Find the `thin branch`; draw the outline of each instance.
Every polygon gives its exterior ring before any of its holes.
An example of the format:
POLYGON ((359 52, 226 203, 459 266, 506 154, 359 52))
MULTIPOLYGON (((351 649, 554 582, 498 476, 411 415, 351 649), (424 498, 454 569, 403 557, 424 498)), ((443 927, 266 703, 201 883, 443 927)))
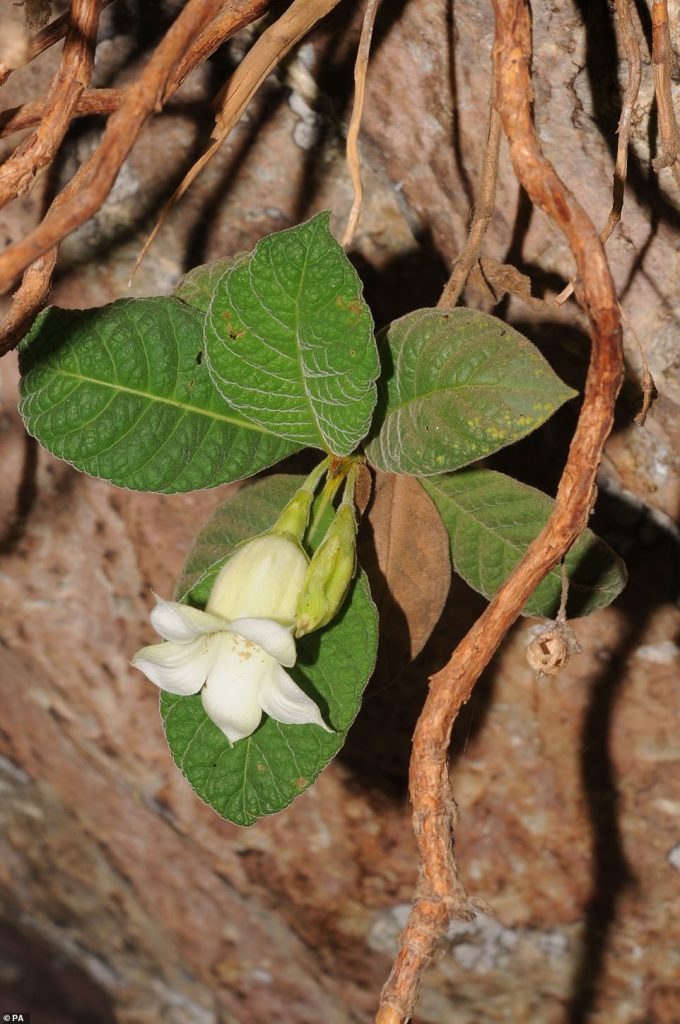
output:
MULTIPOLYGON (((641 59, 638 39, 631 12, 630 0, 616 0, 617 22, 628 68, 628 78, 618 128, 617 154, 613 180, 612 206, 607 221, 600 234, 603 244, 607 242, 615 227, 620 222, 623 206, 632 119, 639 92, 641 80, 641 59)), ((570 297, 574 290, 574 283, 572 280, 554 300, 556 304, 561 305, 570 297)))
MULTIPOLYGON (((0 139, 18 132, 40 124, 45 114, 46 102, 43 98, 31 101, 22 105, 0 111, 0 139)), ((109 115, 118 109, 124 95, 124 90, 114 89, 89 89, 84 91, 78 100, 72 115, 74 119, 79 117, 95 115, 109 115)))
POLYGON ((632 16, 630 0, 615 0, 617 21, 627 64, 628 74, 618 129, 617 155, 613 181, 612 207, 607 222, 602 231, 601 236, 603 243, 608 240, 621 217, 623 207, 633 115, 639 92, 641 81, 641 58, 638 37, 632 16))
POLYGON ((447 665, 430 680, 429 694, 416 727, 410 773, 414 827, 422 864, 415 902, 400 941, 400 950, 383 992, 375 1024, 402 1024, 410 1018, 423 972, 453 913, 469 916, 470 907, 452 851, 456 812, 448 777, 447 754, 452 725, 461 706, 468 700, 475 684, 533 590, 567 552, 585 526, 593 502, 595 479, 605 441, 612 427, 614 405, 622 377, 621 330, 617 300, 603 245, 590 219, 543 154, 532 120, 531 27, 528 0, 493 0, 496 18, 494 57, 497 102, 516 175, 533 202, 563 231, 575 258, 580 284, 577 295, 589 318, 592 347, 583 405, 549 522, 477 622, 456 649, 447 665))
MULTIPOLYGON (((5 83, 13 71, 28 64, 43 52, 61 40, 67 33, 70 22, 70 13, 66 13, 56 19, 34 35, 31 39, 25 57, 20 63, 11 66, 0 62, 0 86, 5 83)), ((113 2, 113 0, 101 0, 101 10, 113 2)))
POLYGON ((306 35, 316 23, 338 4, 341 0, 293 0, 292 4, 275 23, 265 30, 238 66, 225 86, 217 95, 214 102, 217 109, 212 137, 215 141, 190 169, 163 208, 155 225, 147 239, 134 266, 131 278, 137 270, 173 207, 221 147, 233 128, 237 124, 259 87, 295 44, 306 35))
MULTIPOLYGON (((204 29, 189 47, 169 82, 163 100, 164 105, 191 72, 209 57, 234 34, 261 16, 271 4, 271 0, 232 0, 204 29)), ((73 116, 110 115, 119 108, 126 94, 127 89, 93 89, 84 91, 78 102, 73 116)), ((36 100, 17 107, 0 111, 0 138, 40 123, 45 113, 45 100, 36 100)))
POLYGON ((657 394, 656 386, 648 364, 645 348, 632 323, 621 304, 618 305, 623 322, 630 332, 638 348, 642 366, 642 370, 640 386, 643 398, 642 408, 634 417, 636 423, 640 426, 644 426, 645 422, 653 401, 657 394))
POLYGON ((502 263, 492 257, 485 256, 477 259, 468 276, 468 284, 495 304, 499 303, 506 294, 515 296, 534 310, 544 312, 553 311, 554 305, 552 301, 542 299, 532 294, 532 283, 529 276, 520 272, 514 265, 502 263))
POLYGON ((49 88, 45 102, 43 116, 36 132, 22 143, 0 168, 0 208, 18 196, 26 193, 33 183, 38 172, 50 163, 64 138, 83 90, 89 85, 94 65, 94 54, 100 9, 100 0, 71 0, 68 29, 59 68, 49 88))
POLYGON ((497 186, 499 153, 501 133, 501 119, 495 105, 494 85, 492 80, 491 93, 489 103, 489 121, 481 175, 480 197, 475 206, 471 227, 463 250, 454 263, 451 274, 438 303, 438 308, 449 309, 455 307, 465 286, 471 271, 479 256, 483 239, 494 212, 497 186))
POLYGON ((363 189, 358 141, 364 105, 367 72, 373 31, 379 0, 367 0, 354 71, 355 93, 352 113, 347 136, 346 148, 347 158, 354 193, 354 197, 342 243, 346 249, 351 243, 358 225, 363 197, 363 189))
POLYGON ((680 131, 673 106, 671 90, 671 79, 673 55, 669 25, 667 0, 653 0, 652 9, 652 63, 660 133, 663 153, 652 162, 656 171, 669 166, 677 184, 680 189, 680 131))

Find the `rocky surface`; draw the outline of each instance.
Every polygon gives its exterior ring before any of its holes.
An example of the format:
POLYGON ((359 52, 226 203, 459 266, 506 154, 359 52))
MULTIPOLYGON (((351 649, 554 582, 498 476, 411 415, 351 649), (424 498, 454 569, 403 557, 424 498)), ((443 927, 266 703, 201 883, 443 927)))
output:
MULTIPOLYGON (((482 603, 457 582, 433 640, 411 669, 388 688, 372 688, 344 753, 288 811, 245 831, 224 823, 198 802, 172 764, 162 736, 155 690, 127 666, 131 654, 151 636, 147 618, 152 589, 169 595, 196 530, 229 489, 169 497, 129 493, 78 474, 26 441, 16 410, 16 368, 11 358, 2 362, 0 537, 1 676, 0 1011, 30 1007, 42 1023, 345 1024, 370 1020, 414 886, 417 867, 405 791, 408 746, 428 670, 440 662, 482 603)), ((458 847, 464 878, 483 911, 471 926, 454 923, 425 983, 415 1019, 421 1024, 478 1024, 530 1020, 539 1024, 675 1024, 680 1018, 678 897, 680 860, 678 533, 679 359, 678 195, 667 170, 657 180, 648 167, 657 142, 648 128, 652 96, 648 48, 643 38, 644 70, 623 224, 607 247, 626 310, 643 342, 661 394, 643 430, 632 423, 640 358, 630 346, 630 378, 603 472, 598 527, 628 559, 632 583, 615 607, 575 626, 584 651, 557 680, 536 682, 524 660, 527 623, 517 625, 456 726, 451 775, 461 811, 458 847)), ((366 203, 354 254, 378 322, 436 300, 450 262, 462 245, 478 183, 487 106, 492 17, 488 4, 423 0, 418 4, 385 4, 378 17, 363 136, 366 203)), ((274 78, 170 221, 134 282, 133 294, 166 293, 187 266, 252 246, 258 237, 329 206, 341 231, 351 199, 340 137, 347 115, 357 11, 342 4, 281 77, 274 78)), ((623 66, 615 60, 609 8, 569 2, 535 5, 536 116, 546 150, 599 225, 607 218, 623 66)), ((103 211, 66 243, 54 301, 71 306, 96 305, 129 293, 125 282, 152 215, 209 134, 204 102, 223 81, 236 47, 191 77, 168 113, 148 125, 103 211)), ((529 215, 503 149, 497 210, 483 252, 517 264, 546 298, 559 291, 572 269, 567 248, 540 214, 529 215)), ((536 340, 572 382, 581 374, 587 340, 574 305, 546 315, 512 300, 499 310, 536 340)), ((105 14, 97 73, 101 85, 130 77, 142 45, 132 1, 105 14)), ((527 481, 554 487, 573 413, 567 411, 540 437, 514 449, 506 463, 527 481)), ((3 234, 12 238, 33 222, 54 180, 44 177, 32 197, 3 212, 3 234)), ((69 136, 56 178, 68 176, 97 141, 100 125, 83 121, 69 136)), ((5 86, 7 106, 40 89, 55 61, 50 53, 5 86)), ((491 308, 471 287, 467 301, 491 308)), ((680 32, 680 5, 671 3, 671 15, 680 32)))

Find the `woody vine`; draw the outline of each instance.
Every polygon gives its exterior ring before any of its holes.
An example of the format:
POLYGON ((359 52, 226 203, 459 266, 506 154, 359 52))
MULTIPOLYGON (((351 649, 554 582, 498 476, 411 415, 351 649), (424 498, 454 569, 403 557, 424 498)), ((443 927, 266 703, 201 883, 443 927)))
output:
MULTIPOLYGON (((618 558, 587 529, 597 472, 622 376, 621 316, 603 244, 621 216, 630 120, 639 81, 639 60, 628 0, 616 3, 629 70, 611 212, 601 235, 543 152, 532 121, 531 20, 526 0, 496 0, 489 128, 480 195, 467 240, 437 308, 415 310, 377 330, 348 252, 362 209, 361 167, 357 145, 377 2, 368 0, 357 59, 355 107, 348 131, 348 159, 355 200, 341 244, 332 232, 330 211, 260 240, 254 248, 190 270, 170 295, 120 301, 92 310, 44 309, 61 239, 100 209, 144 122, 218 46, 269 9, 264 0, 189 0, 141 73, 125 90, 89 89, 100 2, 72 0, 68 15, 42 28, 29 44, 26 60, 65 37, 59 73, 45 98, 0 115, 3 133, 37 125, 0 169, 0 202, 6 203, 29 189, 36 174, 53 160, 73 118, 95 112, 109 117, 100 145, 53 202, 39 226, 0 255, 0 287, 7 291, 23 273, 0 333, 2 351, 18 346, 22 376, 20 409, 28 432, 57 457, 116 486, 165 493, 184 492, 252 478, 199 532, 174 595, 158 596, 150 621, 162 640, 134 654, 133 663, 162 691, 161 716, 172 757, 198 795, 224 817, 245 826, 284 808, 313 782, 344 742, 375 664, 381 626, 356 549, 356 528, 372 486, 382 487, 388 474, 403 477, 447 540, 452 568, 489 600, 487 609, 434 677, 414 737, 409 786, 422 868, 414 904, 376 1014, 380 1024, 409 1020, 424 970, 451 916, 474 913, 454 857, 455 804, 446 769, 452 722, 512 624, 523 612, 553 620, 562 650, 534 648, 534 667, 552 672, 577 648, 566 619, 596 611, 614 599, 626 581, 618 558), (493 212, 501 131, 508 139, 515 174, 534 204, 563 232, 574 258, 573 290, 589 322, 592 347, 584 394, 576 397, 529 340, 493 316, 456 306, 466 280, 478 261, 486 227, 493 212), (579 418, 555 500, 485 466, 482 460, 536 430, 567 401, 581 401, 579 418), (263 473, 302 450, 313 453, 311 474, 263 473)), ((269 22, 218 97, 214 141, 171 198, 156 228, 233 128, 267 74, 338 0, 295 0, 277 20, 269 22)), ((678 130, 669 96, 669 30, 665 0, 654 0, 655 74, 665 165, 678 170, 678 130)), ((654 388, 649 376, 643 382, 645 412, 654 388)), ((429 609, 430 632, 439 609, 429 609)))

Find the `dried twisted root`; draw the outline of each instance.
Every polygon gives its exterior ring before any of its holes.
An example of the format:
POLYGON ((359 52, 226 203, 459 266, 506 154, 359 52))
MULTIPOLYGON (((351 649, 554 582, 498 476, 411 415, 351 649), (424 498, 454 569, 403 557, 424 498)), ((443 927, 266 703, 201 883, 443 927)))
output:
POLYGON ((531 25, 527 0, 494 0, 495 17, 494 64, 496 99, 516 175, 534 203, 544 211, 562 231, 570 244, 577 266, 577 296, 589 319, 592 347, 584 401, 550 520, 491 603, 456 649, 447 665, 430 680, 430 691, 415 731, 410 773, 414 828, 421 859, 421 870, 413 908, 400 939, 400 950, 381 996, 375 1024, 402 1024, 410 1019, 423 973, 452 915, 467 917, 474 911, 461 881, 453 850, 456 809, 449 782, 447 756, 452 726, 461 706, 469 699, 475 684, 533 590, 566 553, 584 528, 593 502, 595 479, 605 441, 612 427, 614 406, 621 382, 623 362, 618 302, 603 246, 593 223, 543 154, 532 120, 531 25))
POLYGON ((66 134, 83 90, 89 85, 94 65, 94 53, 100 9, 100 0, 71 0, 69 23, 59 68, 48 91, 40 123, 34 134, 22 143, 0 168, 0 208, 29 190, 39 170, 51 163, 66 134))
MULTIPOLYGON (((262 15, 269 8, 271 0, 231 0, 205 27, 191 43, 169 81, 163 99, 164 106, 189 74, 207 59, 226 41, 237 32, 262 15)), ((85 90, 77 102, 73 117, 109 115, 118 110, 126 94, 126 89, 101 88, 85 90)), ((14 108, 9 108, 0 112, 0 138, 40 123, 45 114, 45 100, 39 99, 14 108)))

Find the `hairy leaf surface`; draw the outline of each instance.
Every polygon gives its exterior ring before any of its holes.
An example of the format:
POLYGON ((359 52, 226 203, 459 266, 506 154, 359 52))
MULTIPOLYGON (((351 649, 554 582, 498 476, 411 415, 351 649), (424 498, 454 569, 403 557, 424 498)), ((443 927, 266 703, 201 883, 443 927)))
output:
POLYGON ((39 316, 21 347, 22 380, 20 410, 28 430, 51 452, 80 470, 134 490, 177 492, 209 487, 251 475, 297 450, 299 446, 253 424, 227 406, 213 385, 203 359, 203 315, 177 299, 160 297, 118 301, 98 309, 72 310, 51 307, 39 316))
POLYGON ((342 249, 329 230, 329 213, 321 213, 306 223, 261 239, 253 252, 224 273, 216 283, 206 317, 206 349, 212 379, 230 406, 255 424, 297 444, 321 448, 340 455, 349 454, 367 434, 376 400, 375 381, 380 371, 371 315, 363 300, 361 282, 342 249))
MULTIPOLYGON (((488 598, 492 598, 545 525, 554 507, 554 501, 544 493, 500 473, 484 469, 468 469, 448 475, 423 479, 422 484, 435 503, 449 534, 453 568, 476 590, 488 598)), ((568 617, 584 616, 610 604, 625 586, 627 576, 623 563, 609 546, 586 529, 565 558, 569 578, 568 617)), ((561 591, 561 571, 558 567, 552 571, 534 592, 523 610, 524 614, 553 618, 559 607, 561 591)))
POLYGON ((377 414, 372 439, 365 450, 370 461, 382 471, 420 475, 431 475, 454 470, 485 457, 532 432, 575 393, 557 377, 541 354, 529 341, 498 318, 473 310, 455 309, 448 312, 426 308, 406 315, 382 331, 379 340, 383 365, 377 414))

